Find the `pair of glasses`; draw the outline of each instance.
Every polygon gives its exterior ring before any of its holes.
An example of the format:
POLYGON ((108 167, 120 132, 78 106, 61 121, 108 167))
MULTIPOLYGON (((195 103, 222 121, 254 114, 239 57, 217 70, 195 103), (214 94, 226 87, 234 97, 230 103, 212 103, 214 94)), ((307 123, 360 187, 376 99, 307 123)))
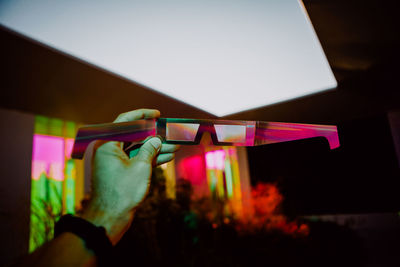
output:
POLYGON ((225 120, 195 119, 165 118, 158 119, 147 119, 128 122, 89 125, 79 128, 76 137, 72 153, 72 158, 78 159, 82 159, 86 149, 91 142, 96 140, 129 142, 138 144, 143 143, 149 136, 157 136, 161 138, 163 143, 170 144, 193 145, 199 144, 204 133, 208 132, 214 145, 219 146, 256 146, 316 137, 323 137, 327 139, 331 150, 340 146, 336 125, 321 125, 277 122, 249 121, 225 120))

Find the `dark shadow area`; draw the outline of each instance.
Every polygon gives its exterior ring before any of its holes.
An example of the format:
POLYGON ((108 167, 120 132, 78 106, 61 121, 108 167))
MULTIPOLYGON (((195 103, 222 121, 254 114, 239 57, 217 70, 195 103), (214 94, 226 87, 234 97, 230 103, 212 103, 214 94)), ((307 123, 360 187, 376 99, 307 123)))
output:
POLYGON ((308 225, 309 230, 305 233, 297 235, 289 234, 279 230, 245 229, 240 229, 239 222, 234 219, 220 223, 216 223, 207 219, 207 200, 190 201, 191 188, 190 184, 184 180, 178 180, 176 196, 176 200, 166 199, 165 194, 165 185, 162 177, 153 176, 151 192, 141 207, 137 210, 136 217, 130 229, 113 251, 113 266, 227 266, 366 266, 366 248, 361 235, 349 225, 340 225, 334 222, 312 219, 298 219, 308 225))
POLYGON ((186 180, 178 178, 176 188, 176 199, 167 199, 165 181, 161 172, 156 172, 153 176, 150 194, 138 210, 132 226, 113 252, 114 263, 118 266, 242 266, 396 266, 400 229, 400 197, 397 191, 400 187, 399 168, 387 117, 383 115, 365 120, 357 120, 339 125, 341 147, 332 151, 324 137, 249 148, 248 154, 253 190, 259 188, 260 184, 277 186, 283 201, 279 204, 280 216, 287 218, 285 227, 263 227, 273 224, 274 216, 254 217, 253 222, 245 223, 236 218, 223 216, 223 201, 219 202, 212 199, 192 199, 192 185, 186 180), (298 230, 293 231, 287 228, 293 226, 298 230))
POLYGON ((400 173, 389 124, 386 115, 365 119, 361 119, 339 124, 338 129, 341 145, 338 149, 330 150, 327 141, 323 138, 310 139, 299 141, 275 144, 263 147, 248 147, 248 154, 252 184, 254 185, 258 182, 277 182, 280 189, 284 196, 285 213, 289 215, 357 213, 396 212, 400 210, 400 195, 397 191, 400 187, 400 173))

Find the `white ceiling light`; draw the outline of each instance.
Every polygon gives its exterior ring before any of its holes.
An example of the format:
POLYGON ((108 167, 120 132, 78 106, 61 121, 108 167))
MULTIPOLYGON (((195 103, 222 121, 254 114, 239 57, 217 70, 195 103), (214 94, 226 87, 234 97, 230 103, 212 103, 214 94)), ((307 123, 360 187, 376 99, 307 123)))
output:
POLYGON ((221 116, 271 104, 329 89, 336 88, 337 84, 318 40, 301 2, 294 0, 168 0, 125 1, 73 0, 68 1, 56 0, 51 1, 41 0, 11 0, 0 2, 0 24, 52 47, 119 75, 216 115, 221 116))

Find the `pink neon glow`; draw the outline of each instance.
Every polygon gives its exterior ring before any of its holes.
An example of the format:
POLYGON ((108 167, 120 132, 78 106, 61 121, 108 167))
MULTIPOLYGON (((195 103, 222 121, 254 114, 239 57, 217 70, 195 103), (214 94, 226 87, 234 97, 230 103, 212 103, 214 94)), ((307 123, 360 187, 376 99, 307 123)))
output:
POLYGON ((205 168, 204 167, 205 165, 203 157, 201 155, 197 155, 195 156, 189 157, 182 160, 179 165, 179 173, 183 176, 185 176, 181 178, 185 178, 189 180, 190 180, 191 184, 198 185, 202 184, 206 176, 205 168))
POLYGON ((49 136, 34 134, 33 139, 32 164, 32 178, 37 180, 44 171, 47 176, 56 180, 61 181, 64 179, 64 138, 59 137, 49 136))
POLYGON ((34 160, 32 162, 32 170, 31 168, 32 178, 35 180, 39 180, 41 174, 44 173, 48 173, 47 167, 48 163, 44 161, 34 160))
POLYGON ((223 150, 214 150, 216 151, 212 151, 206 152, 205 156, 206 160, 206 167, 209 169, 218 169, 223 170, 225 167, 225 151, 223 150))
POLYGON ((72 149, 73 151, 74 140, 73 138, 69 138, 65 139, 65 157, 69 159, 70 157, 71 159, 72 149))

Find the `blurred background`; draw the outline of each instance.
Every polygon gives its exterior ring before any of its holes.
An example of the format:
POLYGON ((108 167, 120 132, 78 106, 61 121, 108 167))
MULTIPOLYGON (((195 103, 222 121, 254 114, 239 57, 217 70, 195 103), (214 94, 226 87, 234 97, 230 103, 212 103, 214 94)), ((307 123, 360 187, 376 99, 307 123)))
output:
MULTIPOLYGON (((13 6, 12 1, 0 1, 0 53, 1 57, 0 122, 0 173, 0 234, 3 239, 0 264, 4 265, 35 249, 52 238, 54 222, 63 213, 78 213, 84 207, 90 191, 90 150, 83 161, 71 159, 71 151, 77 128, 85 124, 110 122, 120 113, 143 107, 160 109, 162 117, 191 118, 215 118, 337 125, 341 146, 331 151, 325 138, 315 138, 256 147, 211 147, 206 140, 199 146, 182 147, 174 161, 154 170, 150 193, 139 210, 131 228, 114 250, 116 265, 141 261, 143 266, 250 266, 254 265, 269 266, 398 266, 397 253, 400 247, 400 131, 399 44, 398 17, 399 7, 395 1, 317 0, 287 1, 278 8, 282 13, 274 16, 279 34, 281 21, 292 21, 285 8, 302 11, 293 24, 304 25, 308 37, 296 44, 303 32, 289 32, 265 38, 276 38, 289 45, 271 63, 279 66, 281 80, 294 80, 305 88, 314 80, 315 69, 324 68, 327 81, 316 87, 270 103, 269 97, 284 90, 269 85, 269 74, 262 65, 246 65, 242 82, 231 76, 229 86, 237 84, 263 101, 244 107, 236 107, 237 100, 228 97, 237 94, 244 98, 236 89, 222 88, 223 94, 208 95, 182 99, 170 92, 180 84, 168 84, 170 90, 163 91, 163 85, 157 81, 136 80, 124 72, 87 58, 46 41, 15 26, 20 19, 31 25, 36 10, 44 10, 45 17, 51 10, 38 8, 25 10, 21 4, 13 6), (311 71, 299 74, 300 80, 280 60, 311 71), (318 50, 316 60, 308 62, 307 43, 318 50), (286 53, 294 51, 304 57, 285 57, 286 53), (216 105, 207 110, 207 96, 216 105), (254 92, 254 79, 263 86, 254 92), (260 76, 249 75, 252 70, 260 76)), ((58 35, 47 35, 59 41, 63 35, 68 44, 80 43, 65 32, 65 28, 52 27, 58 35)), ((42 25, 51 25, 57 20, 74 21, 74 17, 63 17, 62 12, 48 21, 41 20, 36 29, 47 29, 42 25)), ((242 12, 250 12, 246 7, 258 3, 277 5, 278 1, 231 1, 243 4, 242 12)), ((197 71, 185 75, 198 75, 208 81, 207 87, 213 88, 214 80, 207 73, 197 71)), ((167 77, 172 83, 180 79, 179 72, 159 76, 154 72, 154 77, 167 77)), ((214 45, 194 47, 194 51, 209 50, 223 41, 217 39, 214 45)), ((88 44, 88 51, 97 49, 95 37, 88 44)), ((207 3, 202 10, 221 10, 207 3)), ((219 71, 207 65, 202 70, 219 71)), ((188 79, 186 86, 199 81, 188 79)), ((96 13, 107 22, 107 15, 96 13)), ((147 28, 138 28, 140 32, 152 31, 147 28)), ((233 31, 235 37, 243 32, 233 31)), ((255 47, 241 47, 247 51, 255 47)), ((207 13, 199 11, 200 18, 207 13)), ((264 32, 261 26, 256 34, 264 32)))

